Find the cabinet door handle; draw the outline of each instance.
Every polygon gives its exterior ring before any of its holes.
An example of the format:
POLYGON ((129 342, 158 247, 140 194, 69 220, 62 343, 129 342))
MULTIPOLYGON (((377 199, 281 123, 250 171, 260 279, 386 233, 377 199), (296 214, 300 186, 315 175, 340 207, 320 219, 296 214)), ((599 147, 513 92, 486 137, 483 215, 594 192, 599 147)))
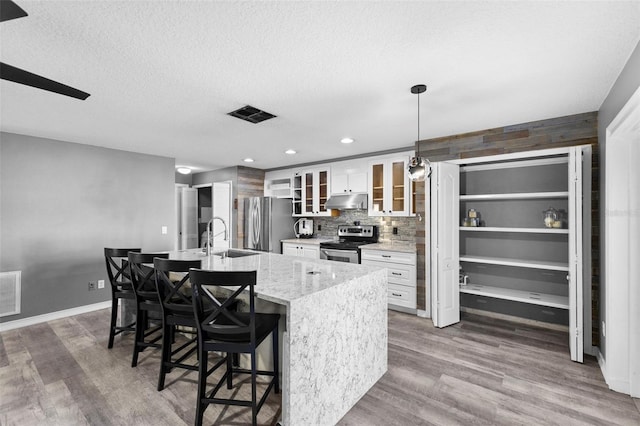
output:
POLYGON ((384 258, 391 258, 391 255, 380 255, 384 258))
POLYGON ((393 297, 394 296, 398 296, 399 297, 403 295, 396 293, 394 293, 392 292, 393 297))
POLYGON ((401 276, 402 274, 401 273, 393 272, 392 271, 392 275, 401 276))

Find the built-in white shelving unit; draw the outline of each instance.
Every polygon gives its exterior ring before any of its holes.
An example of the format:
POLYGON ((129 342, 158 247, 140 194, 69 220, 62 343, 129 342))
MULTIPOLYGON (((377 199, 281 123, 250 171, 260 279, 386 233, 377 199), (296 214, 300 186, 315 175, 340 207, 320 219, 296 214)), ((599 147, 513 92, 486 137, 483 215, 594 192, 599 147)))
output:
POLYGON ((485 264, 508 266, 527 268, 557 271, 569 271, 569 267, 568 263, 564 262, 538 261, 523 259, 496 258, 492 257, 475 256, 460 256, 460 262, 467 262, 485 264))
POLYGON ((542 192, 520 193, 487 194, 463 195, 460 196, 460 201, 483 200, 489 201, 494 200, 514 200, 537 199, 545 199, 568 198, 569 194, 568 191, 559 191, 555 192, 542 192))
POLYGON ((530 233, 553 234, 566 234, 570 233, 568 229, 555 228, 528 228, 506 227, 460 227, 460 231, 479 232, 496 232, 519 233, 530 233))
POLYGON ((569 309, 569 300, 568 296, 554 295, 550 294, 538 293, 514 289, 475 284, 470 284, 460 287, 460 292, 463 293, 491 297, 500 299, 532 304, 551 307, 562 309, 569 309))
MULTIPOLYGON (((590 260, 589 255, 591 207, 590 188, 591 151, 589 146, 584 146, 447 161, 434 164, 434 171, 430 180, 431 244, 432 317, 436 326, 444 327, 460 320, 460 308, 489 312, 568 326, 571 359, 582 362, 583 322, 590 314, 590 260), (553 224, 560 227, 548 227, 544 218, 554 212, 553 224), (478 226, 459 226, 471 222, 478 226)), ((585 329, 590 331, 590 321, 585 329)))

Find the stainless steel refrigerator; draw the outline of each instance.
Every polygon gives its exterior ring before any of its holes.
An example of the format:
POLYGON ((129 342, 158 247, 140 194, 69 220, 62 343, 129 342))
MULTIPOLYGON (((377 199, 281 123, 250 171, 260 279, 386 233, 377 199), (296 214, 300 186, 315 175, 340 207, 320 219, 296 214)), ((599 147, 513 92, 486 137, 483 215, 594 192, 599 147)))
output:
POLYGON ((281 240, 291 238, 295 238, 294 231, 294 219, 292 216, 292 205, 291 200, 268 197, 251 197, 244 200, 244 248, 275 253, 282 253, 281 244, 281 240))

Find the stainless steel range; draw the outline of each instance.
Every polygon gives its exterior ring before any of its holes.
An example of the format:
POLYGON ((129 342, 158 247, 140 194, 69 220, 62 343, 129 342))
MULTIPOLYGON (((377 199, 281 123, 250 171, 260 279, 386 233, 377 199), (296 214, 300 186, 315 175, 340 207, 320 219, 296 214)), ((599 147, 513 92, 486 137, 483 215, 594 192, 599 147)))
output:
POLYGON ((339 225, 337 233, 339 241, 326 242, 320 243, 320 258, 322 259, 338 261, 350 263, 360 263, 360 252, 358 247, 362 245, 374 243, 378 242, 378 227, 374 225, 339 225))

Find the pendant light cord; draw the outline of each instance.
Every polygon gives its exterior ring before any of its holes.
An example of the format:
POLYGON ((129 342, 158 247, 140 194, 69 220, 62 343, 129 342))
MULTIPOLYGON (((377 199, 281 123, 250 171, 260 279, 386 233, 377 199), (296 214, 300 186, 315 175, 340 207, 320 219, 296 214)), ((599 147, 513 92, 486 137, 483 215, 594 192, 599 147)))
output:
POLYGON ((418 133, 417 137, 418 151, 418 157, 420 157, 420 93, 418 93, 417 96, 418 100, 417 101, 418 105, 417 116, 417 124, 418 133))

